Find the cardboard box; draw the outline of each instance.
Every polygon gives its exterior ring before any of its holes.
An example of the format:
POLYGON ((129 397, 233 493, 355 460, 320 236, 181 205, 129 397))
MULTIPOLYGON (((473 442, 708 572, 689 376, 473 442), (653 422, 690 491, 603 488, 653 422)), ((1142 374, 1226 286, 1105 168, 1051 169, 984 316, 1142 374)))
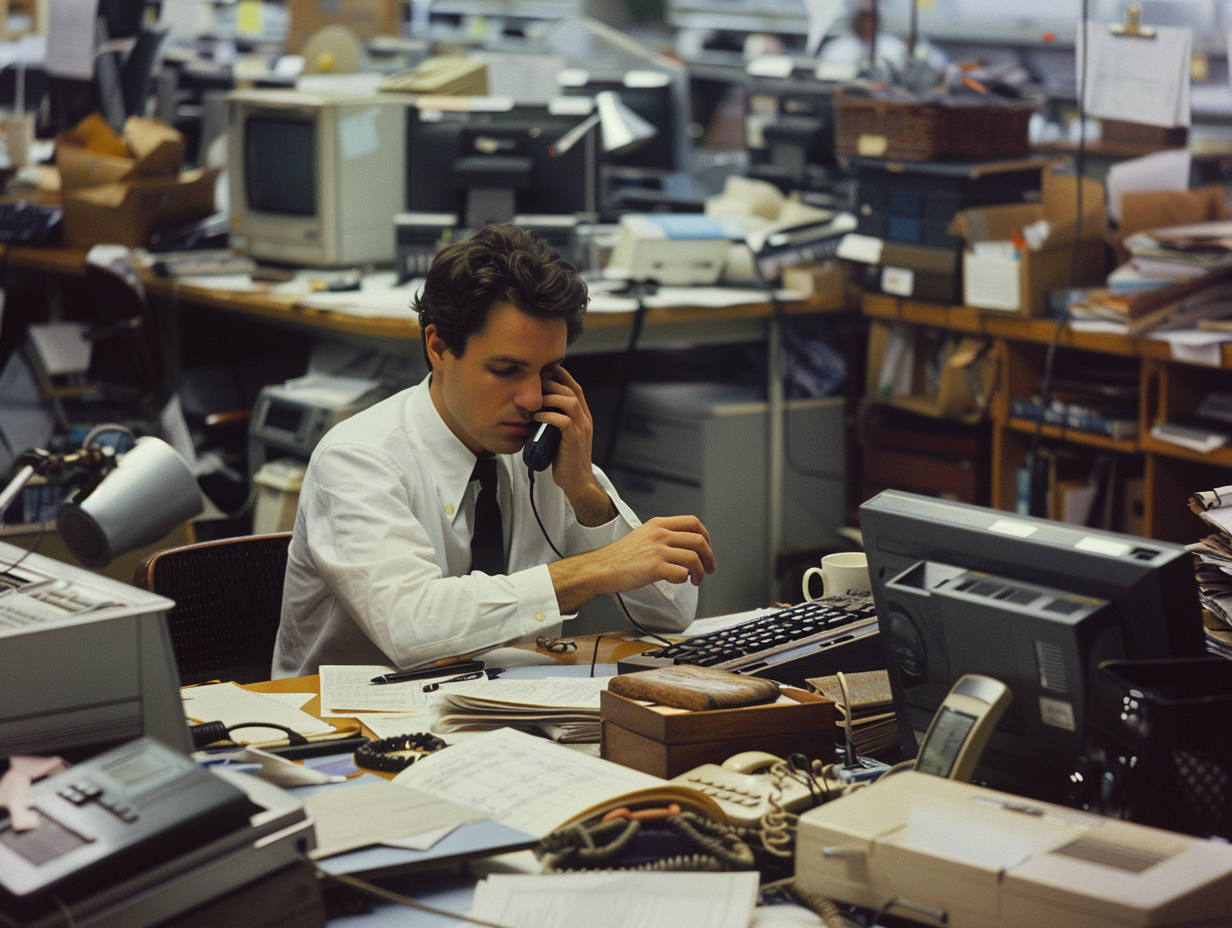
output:
POLYGON ((138 247, 146 245, 152 232, 171 229, 202 218, 214 212, 214 190, 218 169, 202 169, 180 172, 186 148, 180 132, 158 120, 134 117, 125 122, 123 135, 115 133, 100 115, 94 113, 56 139, 56 159, 60 177, 64 243, 78 248, 107 243, 138 247))
POLYGON ((176 177, 128 181, 62 191, 64 244, 74 247, 90 247, 96 244, 117 244, 135 248, 145 246, 152 232, 169 230, 210 215, 214 210, 214 190, 219 168, 186 171, 176 177))
POLYGON ((987 413, 989 402, 997 379, 998 363, 988 339, 975 336, 959 335, 929 328, 873 320, 869 329, 865 395, 882 402, 923 415, 973 422, 980 421, 987 413))
POLYGON ((405 4, 404 0, 288 0, 286 5, 289 19, 286 50, 297 55, 311 36, 328 25, 340 25, 348 27, 362 40, 381 35, 397 36, 401 34, 401 11, 405 4))
POLYGON ((784 689, 782 693, 793 702, 698 712, 646 704, 605 691, 601 692, 601 758, 668 779, 706 763, 720 764, 730 756, 748 750, 762 750, 782 756, 797 752, 828 762, 834 757, 836 711, 831 700, 802 690, 784 689))
POLYGON ((1083 178, 1083 214, 1079 223, 1076 213, 1077 178, 1044 172, 1041 202, 966 209, 955 216, 950 232, 967 242, 963 255, 964 302, 971 306, 1027 316, 1046 315, 1049 290, 1064 288, 1068 282, 1072 247, 1076 235, 1080 239, 1076 286, 1102 283, 1105 273, 1105 204, 1102 184, 1083 178))

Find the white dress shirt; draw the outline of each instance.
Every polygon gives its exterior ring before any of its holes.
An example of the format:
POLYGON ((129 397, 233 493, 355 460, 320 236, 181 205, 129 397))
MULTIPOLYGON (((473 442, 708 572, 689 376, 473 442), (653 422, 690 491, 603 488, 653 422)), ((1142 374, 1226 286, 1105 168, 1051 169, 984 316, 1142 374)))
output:
MULTIPOLYGON (((531 512, 529 475, 519 455, 498 455, 498 490, 508 574, 500 576, 469 572, 473 513, 479 484, 469 482, 476 456, 451 432, 434 407, 426 380, 340 423, 326 434, 313 453, 302 486, 290 550, 272 672, 274 678, 317 673, 320 664, 383 664, 403 667, 476 652, 531 636, 559 634, 561 618, 547 563, 557 558, 531 512)), ((597 466, 594 475, 612 499, 619 516, 598 527, 583 526, 548 470, 536 475, 534 490, 538 513, 551 540, 566 558, 611 544, 641 524, 597 466)), ((693 584, 661 581, 621 596, 634 616, 644 626, 661 631, 680 631, 693 620, 698 594, 693 584)))

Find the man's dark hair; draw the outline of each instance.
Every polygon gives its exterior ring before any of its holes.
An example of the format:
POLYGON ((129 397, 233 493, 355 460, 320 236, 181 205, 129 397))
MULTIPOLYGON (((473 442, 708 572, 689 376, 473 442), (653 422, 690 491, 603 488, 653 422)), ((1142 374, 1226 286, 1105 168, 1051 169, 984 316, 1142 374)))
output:
MULTIPOLYGON (((588 297, 587 288, 573 265, 548 248, 542 239, 511 223, 483 227, 469 237, 447 246, 438 253, 430 267, 421 295, 412 302, 422 334, 431 323, 455 357, 463 356, 469 336, 483 329, 492 305, 508 302, 521 312, 540 318, 564 318, 567 323, 567 344, 571 344, 580 336, 588 297)), ((424 337, 425 361, 429 360, 424 337)))

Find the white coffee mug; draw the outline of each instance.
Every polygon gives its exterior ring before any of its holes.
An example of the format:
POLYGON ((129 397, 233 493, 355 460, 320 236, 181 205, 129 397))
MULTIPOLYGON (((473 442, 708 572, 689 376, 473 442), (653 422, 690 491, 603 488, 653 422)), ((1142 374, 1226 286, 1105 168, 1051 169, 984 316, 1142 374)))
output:
POLYGON ((866 553, 861 552, 843 552, 824 556, 821 560, 821 567, 812 567, 805 572, 803 580, 803 597, 810 602, 815 598, 810 593, 810 581, 815 574, 821 575, 823 583, 823 596, 828 597, 847 594, 869 594, 871 589, 866 553))

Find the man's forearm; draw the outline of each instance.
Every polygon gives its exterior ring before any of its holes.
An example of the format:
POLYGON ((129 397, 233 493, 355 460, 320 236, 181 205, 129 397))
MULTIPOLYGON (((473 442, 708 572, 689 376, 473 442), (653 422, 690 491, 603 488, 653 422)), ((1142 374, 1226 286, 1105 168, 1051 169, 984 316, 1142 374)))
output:
POLYGON ((564 615, 577 612, 580 607, 596 596, 611 591, 603 580, 601 553, 604 549, 552 562, 547 565, 556 592, 559 611, 564 615))
POLYGON ((591 529, 606 524, 618 515, 617 509, 608 494, 599 483, 595 482, 581 490, 567 495, 570 503, 580 524, 591 529))

